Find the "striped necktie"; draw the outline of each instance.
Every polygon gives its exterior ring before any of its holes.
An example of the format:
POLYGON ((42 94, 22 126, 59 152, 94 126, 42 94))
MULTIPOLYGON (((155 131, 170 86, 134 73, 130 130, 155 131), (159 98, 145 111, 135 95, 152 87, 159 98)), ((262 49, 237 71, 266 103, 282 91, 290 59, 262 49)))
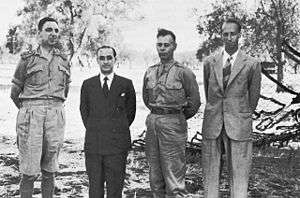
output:
POLYGON ((232 67, 231 63, 232 57, 230 56, 227 60, 223 68, 223 86, 225 90, 226 88, 230 77, 231 71, 231 65, 232 67))
POLYGON ((106 98, 107 96, 108 98, 109 91, 107 81, 108 81, 108 77, 105 77, 104 80, 103 88, 103 92, 106 98))

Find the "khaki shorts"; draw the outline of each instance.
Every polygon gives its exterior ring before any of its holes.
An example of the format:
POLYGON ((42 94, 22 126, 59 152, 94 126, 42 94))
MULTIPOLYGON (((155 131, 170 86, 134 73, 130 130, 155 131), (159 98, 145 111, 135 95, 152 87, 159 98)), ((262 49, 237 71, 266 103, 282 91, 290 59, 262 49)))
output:
POLYGON ((64 138, 65 118, 65 114, 63 104, 56 102, 52 103, 39 101, 32 101, 25 103, 20 109, 18 113, 16 127, 18 148, 19 150, 19 168, 21 173, 28 175, 36 175, 40 173, 41 169, 50 172, 56 172, 58 169, 58 155, 63 143, 64 138))

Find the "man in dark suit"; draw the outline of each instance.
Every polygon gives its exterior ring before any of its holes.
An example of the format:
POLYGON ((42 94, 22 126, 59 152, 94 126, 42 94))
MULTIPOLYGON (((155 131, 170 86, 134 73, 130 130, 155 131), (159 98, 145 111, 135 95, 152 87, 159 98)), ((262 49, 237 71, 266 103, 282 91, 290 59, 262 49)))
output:
POLYGON ((116 53, 115 49, 109 46, 103 46, 97 49, 97 61, 100 67, 100 74, 84 81, 81 90, 80 112, 86 131, 85 142, 84 146, 86 161, 86 168, 89 179, 89 198, 96 198, 104 197, 104 184, 106 181, 107 193, 107 198, 121 198, 125 174, 127 153, 130 148, 131 142, 129 127, 135 118, 136 108, 136 97, 134 88, 131 80, 119 76, 114 73, 114 67, 116 60, 116 53))

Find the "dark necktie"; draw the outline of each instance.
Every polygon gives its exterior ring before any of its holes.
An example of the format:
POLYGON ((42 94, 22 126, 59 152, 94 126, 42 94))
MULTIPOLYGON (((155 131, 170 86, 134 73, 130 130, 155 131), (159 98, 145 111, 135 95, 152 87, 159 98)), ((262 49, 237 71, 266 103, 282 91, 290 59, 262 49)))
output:
POLYGON ((109 93, 108 84, 107 83, 108 79, 106 76, 104 79, 103 90, 103 92, 105 96, 106 97, 107 97, 109 93))
POLYGON ((224 89, 226 88, 230 77, 231 71, 231 63, 232 57, 230 56, 227 60, 224 67, 223 68, 223 85, 224 89))

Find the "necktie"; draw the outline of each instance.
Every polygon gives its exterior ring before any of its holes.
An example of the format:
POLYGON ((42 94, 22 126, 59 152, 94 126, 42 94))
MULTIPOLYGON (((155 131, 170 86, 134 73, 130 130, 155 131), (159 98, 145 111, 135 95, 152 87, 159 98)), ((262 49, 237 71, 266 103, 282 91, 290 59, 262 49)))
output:
POLYGON ((166 74, 166 68, 167 66, 163 64, 162 64, 160 68, 159 69, 158 73, 158 77, 161 77, 165 72, 166 74))
POLYGON ((224 89, 226 88, 228 83, 231 72, 231 63, 232 57, 230 56, 227 60, 225 66, 223 68, 223 85, 224 89))
POLYGON ((103 92, 105 96, 106 97, 107 97, 109 93, 108 84, 107 83, 108 79, 106 76, 104 79, 103 90, 103 92))

